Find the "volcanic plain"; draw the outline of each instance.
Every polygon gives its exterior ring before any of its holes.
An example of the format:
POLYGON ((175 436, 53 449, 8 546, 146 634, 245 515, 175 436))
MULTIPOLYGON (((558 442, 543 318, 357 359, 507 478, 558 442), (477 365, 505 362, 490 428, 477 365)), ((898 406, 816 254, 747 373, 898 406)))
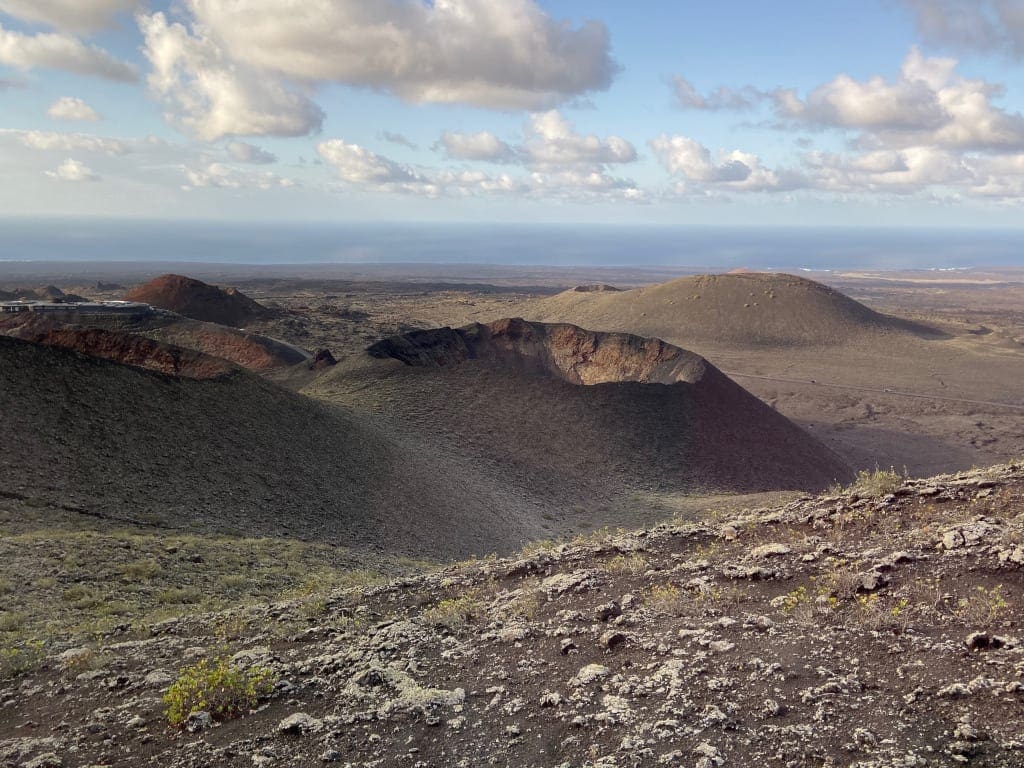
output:
POLYGON ((51 302, 49 309, 6 313, 0 320, 0 427, 11 443, 0 461, 0 757, 5 766, 194 765, 672 765, 1014 765, 1024 752, 994 696, 1019 701, 1020 529, 1020 456, 1024 454, 1024 275, 1017 272, 729 274, 437 267, 199 268, 53 264, 0 280, 0 298, 51 302), (267 677, 235 711, 192 709, 177 721, 170 706, 176 667, 192 663, 267 677), (133 314, 73 307, 82 301, 139 301, 153 308, 133 314), (862 708, 901 711, 902 722, 857 715, 862 708), (925 681, 912 665, 933 663, 938 677, 925 681), (481 654, 507 660, 473 669, 481 654))

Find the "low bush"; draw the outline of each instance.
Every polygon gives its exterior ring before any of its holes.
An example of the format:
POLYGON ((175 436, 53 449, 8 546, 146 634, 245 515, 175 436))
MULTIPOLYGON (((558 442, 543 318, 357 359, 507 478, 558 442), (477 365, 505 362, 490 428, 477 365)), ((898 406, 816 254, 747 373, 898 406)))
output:
POLYGON ((270 671, 262 668, 245 669, 234 666, 227 656, 209 660, 203 660, 192 666, 184 668, 163 698, 167 718, 171 725, 182 725, 192 713, 206 711, 215 719, 226 719, 244 714, 256 707, 260 701, 272 692, 275 679, 270 671))

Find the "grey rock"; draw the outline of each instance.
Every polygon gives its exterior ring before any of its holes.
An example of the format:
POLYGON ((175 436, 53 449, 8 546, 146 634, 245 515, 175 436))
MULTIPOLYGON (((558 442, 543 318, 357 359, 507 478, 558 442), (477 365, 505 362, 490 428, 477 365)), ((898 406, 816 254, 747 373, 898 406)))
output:
POLYGON ((214 723, 213 716, 208 712, 202 711, 192 713, 185 719, 185 729, 191 733, 196 733, 207 729, 213 727, 214 723))
POLYGON ((277 729, 280 733, 296 735, 318 732, 322 727, 322 721, 318 720, 303 712, 298 712, 290 715, 285 718, 278 724, 277 729))
POLYGON ((610 672, 609 668, 598 664, 589 664, 582 668, 568 683, 570 687, 579 687, 587 685, 595 681, 608 676, 610 672))

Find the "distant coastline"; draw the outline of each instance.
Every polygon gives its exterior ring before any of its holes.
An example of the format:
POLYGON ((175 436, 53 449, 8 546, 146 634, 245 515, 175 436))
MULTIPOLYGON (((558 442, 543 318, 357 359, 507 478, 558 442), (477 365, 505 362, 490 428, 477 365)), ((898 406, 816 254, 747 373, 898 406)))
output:
POLYGON ((729 269, 736 268, 818 271, 845 269, 946 269, 1024 265, 1024 230, 809 228, 683 228, 629 226, 490 224, 305 224, 66 220, 0 219, 0 274, 13 262, 152 262, 254 265, 460 264, 555 267, 636 267, 729 269))

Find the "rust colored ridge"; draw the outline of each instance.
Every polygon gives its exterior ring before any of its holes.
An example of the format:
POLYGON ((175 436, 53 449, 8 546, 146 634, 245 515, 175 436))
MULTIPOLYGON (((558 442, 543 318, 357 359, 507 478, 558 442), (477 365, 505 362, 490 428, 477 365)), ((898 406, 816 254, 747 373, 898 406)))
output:
POLYGON ((942 337, 942 333, 926 325, 879 313, 825 285, 797 276, 781 273, 735 272, 731 273, 685 277, 626 291, 581 293, 573 289, 529 303, 524 309, 526 319, 547 322, 572 322, 588 327, 658 337, 686 347, 720 343, 767 346, 825 345, 846 342, 880 334, 907 334, 924 338, 942 337))
POLYGON ((146 333, 152 338, 171 345, 191 349, 228 360, 252 371, 264 371, 298 364, 309 360, 310 356, 306 351, 292 345, 264 336, 213 323, 188 320, 180 320, 146 333))
POLYGON ((496 321, 487 325, 473 324, 457 329, 447 328, 417 331, 383 340, 368 348, 369 355, 380 358, 394 358, 410 365, 452 366, 470 360, 489 360, 520 370, 554 377, 573 384, 586 385, 628 381, 652 384, 700 381, 708 364, 699 356, 660 340, 621 333, 594 332, 567 324, 534 323, 517 318, 496 321))
POLYGON ((171 274, 165 274, 128 292, 124 300, 146 303, 193 319, 237 327, 266 315, 269 310, 234 288, 220 288, 186 276, 171 274))
POLYGON ((609 284, 599 283, 600 284, 577 285, 572 290, 578 293, 613 292, 621 292, 621 289, 609 284))
POLYGON ((237 369, 228 361, 190 349, 185 349, 133 334, 97 328, 81 328, 56 324, 50 321, 31 318, 15 323, 12 317, 0 323, 0 334, 40 345, 64 349, 134 367, 183 378, 206 380, 227 376, 237 369))

